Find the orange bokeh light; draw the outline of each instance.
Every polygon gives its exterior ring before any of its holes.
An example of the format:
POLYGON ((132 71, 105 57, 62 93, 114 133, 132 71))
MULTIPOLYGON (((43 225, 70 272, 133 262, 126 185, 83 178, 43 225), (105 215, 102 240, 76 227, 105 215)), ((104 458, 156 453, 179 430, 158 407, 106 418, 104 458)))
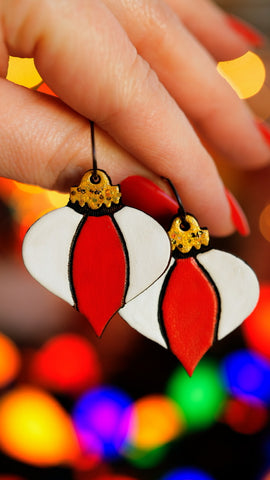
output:
POLYGON ((162 395, 150 395, 137 400, 133 406, 134 410, 133 426, 129 435, 128 443, 138 449, 149 450, 156 448, 173 440, 183 429, 183 422, 180 411, 173 401, 162 395))
POLYGON ((13 381, 17 376, 19 372, 21 365, 21 359, 19 351, 16 346, 9 338, 4 335, 0 333, 0 387, 4 387, 13 381))
POLYGON ((265 239, 269 242, 270 242, 270 205, 267 205, 263 210, 260 215, 259 224, 260 229, 261 233, 265 239))

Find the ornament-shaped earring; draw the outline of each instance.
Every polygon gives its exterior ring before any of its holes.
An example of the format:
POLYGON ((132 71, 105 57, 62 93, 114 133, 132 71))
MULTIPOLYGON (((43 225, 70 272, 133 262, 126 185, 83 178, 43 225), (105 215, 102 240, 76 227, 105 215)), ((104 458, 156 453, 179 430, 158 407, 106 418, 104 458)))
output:
POLYGON ((200 227, 195 217, 185 212, 181 200, 172 183, 168 180, 178 201, 179 208, 178 215, 172 219, 171 227, 168 233, 171 243, 173 257, 167 270, 152 286, 119 311, 122 318, 131 326, 147 337, 155 341, 164 347, 170 349, 182 363, 187 372, 191 375, 199 361, 216 339, 220 340, 240 325, 256 306, 259 295, 259 284, 256 276, 249 266, 234 255, 215 249, 211 249, 208 230, 200 227))
POLYGON ((35 222, 26 234, 23 244, 23 259, 26 267, 35 279, 49 290, 69 303, 88 318, 97 335, 101 335, 108 322, 119 309, 142 292, 158 279, 166 269, 170 261, 171 255, 170 241, 164 229, 152 217, 137 209, 124 206, 121 202, 121 194, 119 186, 113 186, 105 171, 98 169, 95 154, 94 125, 91 121, 91 132, 93 163, 93 168, 85 173, 79 186, 71 188, 69 202, 66 206, 48 213, 35 222))

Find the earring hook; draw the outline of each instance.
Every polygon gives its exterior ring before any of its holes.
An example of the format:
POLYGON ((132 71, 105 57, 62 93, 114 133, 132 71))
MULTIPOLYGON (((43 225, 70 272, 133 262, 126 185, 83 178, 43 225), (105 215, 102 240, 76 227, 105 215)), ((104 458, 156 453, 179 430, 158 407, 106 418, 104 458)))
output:
POLYGON ((91 177, 91 182, 97 184, 100 182, 100 177, 97 172, 98 168, 97 167, 96 150, 95 145, 94 122, 91 120, 89 120, 90 124, 91 143, 92 149, 92 159, 93 169, 92 167, 93 173, 91 177))
POLYGON ((186 212, 183 206, 182 201, 179 194, 171 180, 169 178, 165 177, 162 176, 161 178, 169 183, 170 187, 172 191, 173 192, 178 204, 178 213, 182 221, 182 222, 186 222, 186 212))

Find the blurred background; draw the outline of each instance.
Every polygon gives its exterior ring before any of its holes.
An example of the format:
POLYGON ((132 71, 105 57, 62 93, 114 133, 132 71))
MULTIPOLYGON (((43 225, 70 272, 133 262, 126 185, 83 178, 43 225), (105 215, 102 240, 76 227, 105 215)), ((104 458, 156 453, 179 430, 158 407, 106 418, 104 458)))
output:
MULTIPOLYGON (((224 159, 215 158, 226 185, 238 199, 247 215, 251 228, 251 235, 245 239, 237 234, 223 240, 214 240, 214 246, 233 253, 246 261, 256 271, 261 287, 259 305, 243 325, 209 350, 190 378, 173 355, 133 330, 117 315, 110 323, 101 339, 97 339, 86 319, 35 282, 26 271, 21 258, 22 239, 29 226, 44 213, 67 203, 67 196, 0 178, 0 472, 0 480, 62 479, 87 480, 211 480, 241 479, 246 480, 270 480, 270 191, 269 186, 270 168, 252 172, 235 171, 227 166, 224 159)), ((270 0, 219 0, 219 4, 227 11, 246 20, 270 37, 270 0)), ((270 48, 266 45, 254 53, 264 63, 266 75, 259 88, 244 98, 260 121, 270 118, 270 60, 270 48)), ((15 59, 11 61, 10 79, 51 94, 30 64, 20 64, 15 59)), ((234 81, 241 90, 242 75, 234 81)))

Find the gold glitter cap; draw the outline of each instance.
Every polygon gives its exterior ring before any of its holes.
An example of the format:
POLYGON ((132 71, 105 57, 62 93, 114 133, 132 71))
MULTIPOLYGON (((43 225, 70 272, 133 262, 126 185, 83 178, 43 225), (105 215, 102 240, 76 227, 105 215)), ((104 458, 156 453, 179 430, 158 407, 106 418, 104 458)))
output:
POLYGON ((71 187, 70 192, 70 200, 73 204, 77 201, 81 207, 88 206, 92 210, 97 210, 103 205, 110 208, 112 204, 119 204, 121 196, 121 193, 118 185, 114 186, 111 184, 111 180, 103 170, 89 170, 84 174, 78 187, 71 187))
POLYGON ((198 223, 196 219, 192 215, 186 214, 184 222, 180 217, 176 217, 173 221, 170 229, 168 233, 169 237, 171 241, 172 250, 173 252, 176 248, 182 253, 189 253, 193 247, 198 251, 203 245, 208 246, 210 240, 209 235, 207 228, 201 228, 198 223))

